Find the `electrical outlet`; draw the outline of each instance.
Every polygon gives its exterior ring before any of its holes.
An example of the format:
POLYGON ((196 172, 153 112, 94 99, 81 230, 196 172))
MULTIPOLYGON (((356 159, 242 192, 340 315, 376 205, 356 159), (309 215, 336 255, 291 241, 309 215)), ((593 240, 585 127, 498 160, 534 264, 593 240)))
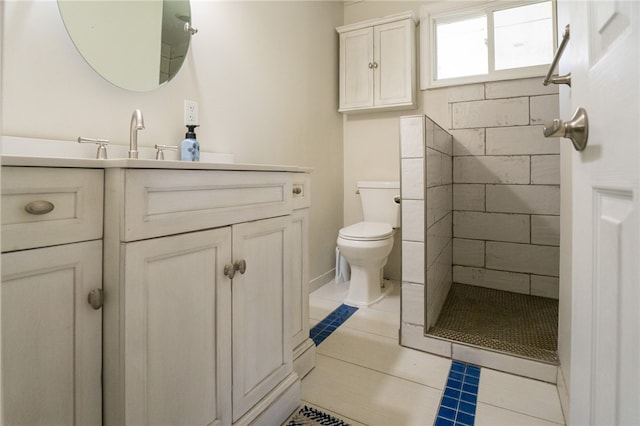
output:
POLYGON ((184 102, 184 125, 198 125, 198 103, 194 101, 186 100, 184 102))

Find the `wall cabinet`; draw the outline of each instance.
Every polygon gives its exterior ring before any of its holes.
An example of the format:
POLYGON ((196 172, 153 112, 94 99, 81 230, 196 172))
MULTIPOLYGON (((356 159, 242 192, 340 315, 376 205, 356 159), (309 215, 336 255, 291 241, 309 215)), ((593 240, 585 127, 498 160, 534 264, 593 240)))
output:
POLYGON ((408 109, 416 107, 415 34, 415 18, 412 11, 376 20, 372 20, 336 28, 340 36, 339 79, 339 112, 360 111, 374 109, 408 109))
POLYGON ((49 425, 53 424, 76 425, 100 425, 102 420, 101 362, 102 336, 102 311, 89 306, 88 293, 102 288, 102 170, 96 170, 14 167, 3 167, 2 186, 2 378, 3 397, 2 424, 49 425))

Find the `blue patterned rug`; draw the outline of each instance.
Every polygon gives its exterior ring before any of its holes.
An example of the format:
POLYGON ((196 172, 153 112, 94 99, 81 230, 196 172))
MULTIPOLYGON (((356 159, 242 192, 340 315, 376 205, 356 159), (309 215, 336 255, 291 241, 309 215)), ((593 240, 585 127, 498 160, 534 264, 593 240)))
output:
POLYGON ((334 417, 316 409, 304 405, 293 417, 285 426, 349 426, 349 424, 340 419, 334 417))

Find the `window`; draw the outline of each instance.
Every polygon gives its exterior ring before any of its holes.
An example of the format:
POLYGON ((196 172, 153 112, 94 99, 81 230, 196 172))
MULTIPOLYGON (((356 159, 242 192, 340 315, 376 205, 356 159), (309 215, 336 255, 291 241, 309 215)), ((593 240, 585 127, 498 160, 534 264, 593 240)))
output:
POLYGON ((554 54, 555 15, 553 2, 548 0, 506 5, 502 2, 486 3, 482 9, 470 9, 429 16, 428 43, 423 42, 423 57, 430 58, 430 63, 423 63, 423 88, 496 80, 536 76, 545 74, 554 54), (430 53, 424 51, 430 47, 430 53))

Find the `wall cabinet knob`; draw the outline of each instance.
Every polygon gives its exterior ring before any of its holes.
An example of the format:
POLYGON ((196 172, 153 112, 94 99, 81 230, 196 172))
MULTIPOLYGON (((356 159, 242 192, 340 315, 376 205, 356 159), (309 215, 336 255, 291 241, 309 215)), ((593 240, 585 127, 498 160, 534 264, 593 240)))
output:
POLYGON ((233 279, 235 275, 236 269, 234 264, 226 264, 224 268, 224 275, 228 277, 229 279, 233 279))
POLYGON ((89 292, 88 297, 88 302, 94 310, 97 310, 101 308, 104 304, 104 293, 102 289, 98 288, 99 289, 94 289, 89 292))
POLYGON ((240 272, 240 274, 244 274, 246 271, 246 261, 243 259, 235 262, 234 263, 234 267, 236 271, 240 272))

